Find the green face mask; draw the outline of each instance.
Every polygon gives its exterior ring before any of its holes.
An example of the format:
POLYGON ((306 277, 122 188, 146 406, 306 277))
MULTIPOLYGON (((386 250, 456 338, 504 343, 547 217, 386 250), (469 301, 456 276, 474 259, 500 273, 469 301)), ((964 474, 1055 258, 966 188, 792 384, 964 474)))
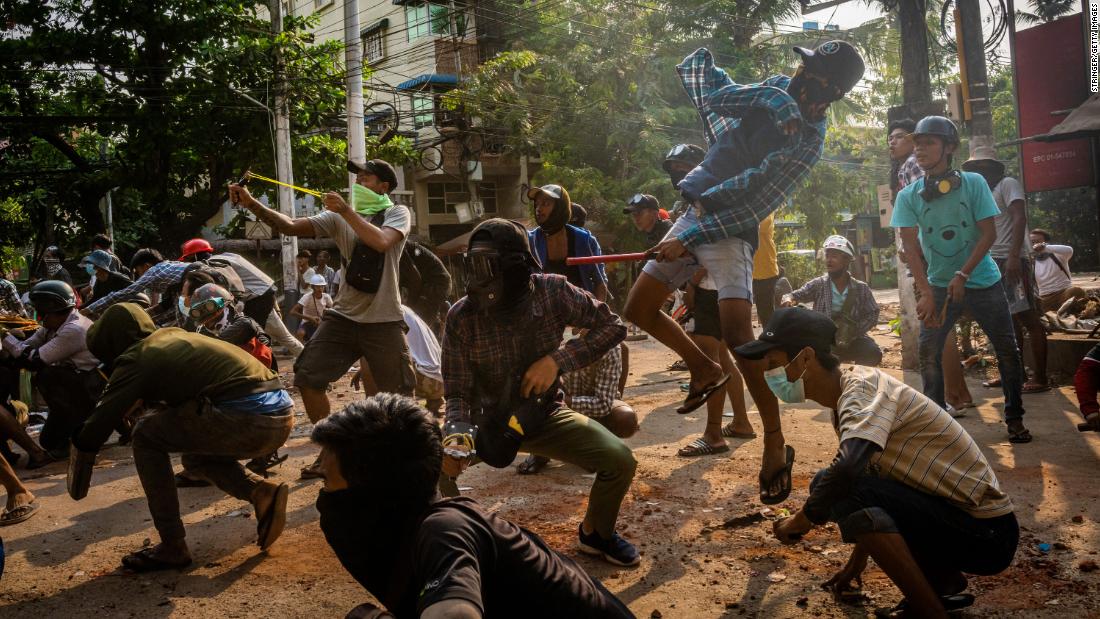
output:
POLYGON ((352 186, 352 206, 357 213, 368 217, 383 211, 394 204, 388 195, 380 195, 357 183, 352 186))

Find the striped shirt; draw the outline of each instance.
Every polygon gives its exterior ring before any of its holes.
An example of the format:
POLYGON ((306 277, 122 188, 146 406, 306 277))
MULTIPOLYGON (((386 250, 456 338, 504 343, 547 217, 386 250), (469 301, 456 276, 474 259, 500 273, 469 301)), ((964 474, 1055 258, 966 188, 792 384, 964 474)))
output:
POLYGON ((86 309, 92 316, 97 316, 116 303, 132 301, 142 292, 148 292, 163 293, 169 288, 181 282, 190 263, 174 261, 163 261, 152 266, 136 281, 124 289, 113 292, 91 304, 86 309))
POLYGON ((899 482, 918 490, 944 499, 977 518, 992 518, 1013 512, 1012 501, 1000 488, 993 470, 973 439, 949 414, 920 392, 877 369, 857 366, 843 369, 841 380, 841 393, 833 422, 840 441, 857 438, 872 442, 882 449, 871 458, 868 468, 871 474, 899 482))
POLYGON ((615 399, 620 398, 619 385, 622 369, 621 347, 615 346, 596 362, 581 369, 566 373, 562 377, 562 388, 570 397, 570 409, 594 419, 606 417, 610 412, 615 399))

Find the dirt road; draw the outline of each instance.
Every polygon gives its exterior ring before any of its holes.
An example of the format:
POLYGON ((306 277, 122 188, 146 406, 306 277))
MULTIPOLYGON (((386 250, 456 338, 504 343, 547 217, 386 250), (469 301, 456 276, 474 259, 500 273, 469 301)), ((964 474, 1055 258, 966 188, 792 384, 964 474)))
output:
MULTIPOLYGON (((575 553, 575 535, 592 477, 574 466, 556 464, 534 479, 479 465, 459 479, 470 497, 542 535, 550 545, 576 558, 642 617, 868 616, 874 607, 896 604, 900 596, 873 564, 864 576, 869 601, 862 607, 839 606, 818 586, 842 565, 848 553, 833 527, 815 530, 799 545, 782 548, 771 536, 768 521, 732 531, 715 527, 730 518, 762 509, 755 497, 761 439, 731 442, 732 453, 692 460, 676 457, 676 448, 703 430, 703 414, 679 416, 674 411, 685 374, 665 371, 674 356, 652 340, 632 343, 632 374, 626 397, 642 414, 642 431, 630 442, 639 461, 638 474, 621 512, 620 531, 640 547, 644 558, 637 569, 618 569, 575 553)), ((248 506, 208 487, 179 491, 195 565, 185 571, 136 576, 118 571, 119 557, 155 537, 129 449, 113 446, 102 451, 89 496, 78 504, 67 497, 62 463, 26 475, 43 508, 32 521, 0 530, 9 556, 0 587, 0 617, 337 617, 369 597, 342 569, 320 534, 314 503, 321 482, 292 482, 287 530, 267 554, 255 548, 255 521, 248 506)), ((1100 484, 1096 484, 1100 435, 1077 433, 1074 400, 1069 388, 1025 397, 1034 444, 1010 447, 999 419, 1000 395, 971 382, 980 407, 961 421, 985 450, 1015 504, 1024 532, 1015 564, 1000 576, 972 579, 971 591, 979 597, 969 616, 1058 617, 1100 616, 1100 573, 1081 570, 1082 562, 1100 561, 1100 484), (1051 544, 1049 552, 1039 550, 1038 543, 1051 544)), ((809 406, 785 407, 783 418, 788 440, 797 450, 793 496, 783 507, 795 510, 805 498, 809 478, 831 460, 836 444, 826 411, 809 406)), ((276 476, 289 481, 317 453, 307 440, 309 427, 303 415, 286 449, 292 456, 276 476)), ((332 393, 341 402, 355 397, 343 380, 332 393)), ((759 433, 759 417, 750 416, 759 433)))

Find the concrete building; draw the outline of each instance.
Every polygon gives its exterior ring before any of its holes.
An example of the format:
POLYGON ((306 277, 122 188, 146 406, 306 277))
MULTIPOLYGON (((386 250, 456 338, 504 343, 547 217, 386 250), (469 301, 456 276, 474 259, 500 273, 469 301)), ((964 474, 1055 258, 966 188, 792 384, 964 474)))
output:
MULTIPOLYGON (((399 133, 412 139, 423 154, 421 165, 406 167, 394 200, 409 205, 414 214, 413 233, 430 244, 439 244, 468 232, 482 218, 496 216, 525 219, 530 216, 520 199, 520 187, 527 182, 529 159, 505 153, 500 141, 471 126, 464 116, 441 108, 440 97, 473 73, 480 62, 490 58, 502 47, 506 25, 515 26, 491 0, 472 3, 453 0, 434 2, 410 0, 360 0, 360 22, 364 65, 371 70, 364 80, 366 134, 378 135, 390 125, 396 109, 399 133)), ((344 5, 342 0, 288 0, 283 3, 286 15, 302 16, 317 13, 320 19, 314 31, 316 41, 343 40, 344 5)))

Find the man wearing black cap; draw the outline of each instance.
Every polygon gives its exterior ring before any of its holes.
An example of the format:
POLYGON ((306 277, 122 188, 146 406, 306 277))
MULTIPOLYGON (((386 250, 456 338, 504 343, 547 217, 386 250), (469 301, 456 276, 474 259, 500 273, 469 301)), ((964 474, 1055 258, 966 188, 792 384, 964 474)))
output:
POLYGON ((661 219, 659 215, 660 204, 654 196, 647 194, 635 194, 623 209, 623 214, 630 215, 637 230, 646 235, 647 247, 653 247, 662 240, 672 226, 672 221, 665 219, 661 219))
POLYGON ((577 370, 597 361, 626 338, 626 329, 609 307, 558 275, 544 274, 529 245, 523 226, 500 218, 482 222, 472 234, 466 264, 467 294, 449 310, 443 338, 442 367, 446 403, 445 452, 441 489, 450 496, 458 493, 454 480, 471 461, 457 456, 474 449, 478 458, 499 469, 511 464, 519 450, 574 464, 596 473, 585 516, 578 530, 580 549, 617 565, 630 566, 640 562, 636 548, 614 531, 619 509, 635 473, 636 462, 629 447, 602 424, 566 408, 558 374, 577 370), (563 333, 568 326, 583 329, 583 335, 562 345, 563 333))
POLYGON ((974 596, 961 594, 968 587, 964 573, 984 575, 1000 574, 1012 561, 1020 533, 1011 500, 1000 488, 994 472, 974 440, 949 414, 929 398, 881 370, 858 366, 843 367, 831 352, 836 328, 826 315, 799 307, 776 310, 759 339, 738 348, 736 354, 762 362, 770 391, 786 403, 801 403, 810 399, 832 411, 832 424, 841 446, 829 467, 815 475, 806 504, 791 517, 777 521, 772 529, 783 544, 793 544, 816 525, 836 521, 843 540, 856 545, 846 567, 824 584, 840 594, 852 590, 852 581, 858 582, 870 556, 906 595, 898 611, 906 608, 923 616, 943 616, 945 610, 971 605, 974 596))
POLYGON ((532 188, 526 194, 533 203, 535 220, 538 225, 528 233, 531 248, 546 272, 564 275, 573 284, 587 291, 601 301, 606 300, 608 291, 606 273, 602 264, 590 265, 566 265, 566 258, 598 256, 602 254, 597 238, 589 230, 568 224, 572 214, 572 204, 568 191, 560 185, 549 184, 532 188))
MULTIPOLYGON (((328 192, 324 199, 326 211, 312 217, 293 219, 266 207, 251 196, 246 188, 236 184, 230 186, 231 200, 244 206, 283 235, 333 237, 345 261, 343 282, 334 300, 333 308, 325 312, 318 328, 295 363, 293 380, 300 391, 309 418, 315 422, 327 416, 331 410, 325 390, 329 384, 345 374, 349 367, 361 357, 365 359, 380 391, 412 395, 415 379, 404 331, 404 318, 400 303, 398 271, 406 237, 410 229, 410 214, 407 207, 393 203, 388 194, 397 188, 397 175, 389 163, 376 159, 364 163, 348 162, 348 170, 357 174, 349 205, 338 192, 328 192)), ((304 477, 320 477, 316 462, 302 471, 304 477)))
MULTIPOLYGON (((659 258, 647 263, 629 296, 623 315, 679 354, 692 372, 688 395, 678 412, 687 413, 701 406, 726 383, 730 375, 694 345, 674 321, 658 311, 666 295, 690 279, 699 267, 705 268, 718 290, 722 337, 731 348, 753 339, 751 316, 753 256, 758 242, 758 223, 785 203, 799 186, 822 154, 826 128, 825 114, 830 104, 840 99, 862 78, 865 66, 857 51, 845 41, 827 41, 813 50, 793 48, 803 59, 793 78, 777 74, 756 85, 739 85, 714 64, 711 53, 703 47, 689 56, 676 68, 684 88, 699 112, 710 148, 702 162, 681 180, 677 189, 692 206, 654 249, 659 258)), ((777 406, 764 384, 760 369, 745 361, 741 362, 748 388, 759 408, 766 432, 759 495, 766 504, 780 503, 790 492, 789 484, 782 484, 784 446, 777 406)))

